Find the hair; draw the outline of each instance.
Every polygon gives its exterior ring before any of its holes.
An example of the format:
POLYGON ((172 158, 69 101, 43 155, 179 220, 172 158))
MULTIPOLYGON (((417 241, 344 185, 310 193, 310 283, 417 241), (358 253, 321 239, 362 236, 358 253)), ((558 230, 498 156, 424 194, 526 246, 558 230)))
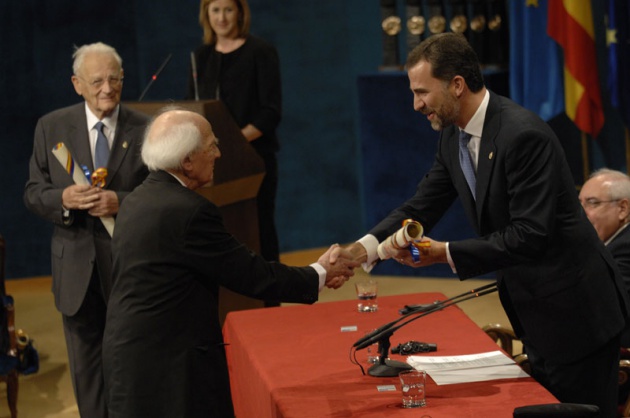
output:
POLYGON ((194 122, 190 121, 175 123, 151 135, 152 127, 159 116, 169 111, 186 109, 175 106, 167 106, 154 116, 145 131, 141 154, 143 161, 151 171, 166 170, 179 170, 181 167, 181 162, 188 156, 200 150, 203 146, 203 138, 198 126, 194 122))
POLYGON ((421 61, 425 61, 431 64, 432 76, 438 79, 449 83, 455 76, 459 75, 463 77, 469 89, 474 93, 480 91, 483 87, 484 83, 478 58, 474 50, 462 34, 449 32, 440 34, 433 35, 423 41, 409 53, 405 67, 408 70, 415 66, 421 61))
MULTIPOLYGON (((208 11, 210 4, 217 0, 200 0, 199 22, 204 32, 202 40, 204 44, 212 44, 216 42, 216 34, 212 28, 209 20, 208 11)), ((239 28, 238 37, 246 37, 249 33, 251 18, 251 14, 250 9, 246 0, 233 0, 237 7, 239 12, 238 27, 239 28)))
POLYGON ((77 75, 81 68, 86 55, 94 53, 109 54, 113 56, 118 63, 120 68, 122 69, 122 60, 120 56, 114 48, 108 45, 101 42, 96 42, 98 43, 87 44, 80 47, 74 46, 74 52, 72 56, 73 60, 73 74, 77 75))
POLYGON ((626 199, 630 200, 630 176, 620 171, 610 169, 606 168, 602 168, 592 173, 589 177, 589 179, 597 177, 604 176, 609 180, 610 184, 608 190, 611 200, 626 199))

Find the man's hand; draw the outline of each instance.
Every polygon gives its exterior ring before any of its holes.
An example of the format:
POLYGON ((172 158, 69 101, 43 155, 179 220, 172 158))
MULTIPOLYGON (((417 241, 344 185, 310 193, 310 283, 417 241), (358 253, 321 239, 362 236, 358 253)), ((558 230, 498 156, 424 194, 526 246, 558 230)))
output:
POLYGON ((65 209, 72 210, 89 210, 93 208, 99 198, 100 189, 87 185, 71 185, 64 189, 62 196, 62 204, 65 209))
POLYGON ((348 279, 354 275, 353 269, 361 264, 354 260, 353 254, 349 251, 341 247, 337 244, 333 244, 319 259, 318 262, 327 272, 325 285, 330 288, 336 289, 342 286, 348 279))
POLYGON ((119 203, 117 194, 113 191, 109 190, 97 189, 101 191, 98 194, 98 199, 94 203, 93 207, 87 212, 91 215, 97 217, 108 216, 112 216, 117 214, 119 207, 119 203))
POLYGON ((428 266, 437 263, 447 263, 446 250, 446 244, 443 242, 435 241, 430 238, 425 236, 420 243, 419 247, 420 261, 414 261, 408 247, 407 248, 393 252, 391 256, 399 263, 413 267, 419 267, 428 266))

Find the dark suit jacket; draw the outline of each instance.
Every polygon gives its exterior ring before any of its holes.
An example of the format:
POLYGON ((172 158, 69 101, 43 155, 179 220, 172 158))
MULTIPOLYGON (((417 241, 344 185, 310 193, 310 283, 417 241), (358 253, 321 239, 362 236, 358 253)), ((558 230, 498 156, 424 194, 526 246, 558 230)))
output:
MULTIPOLYGON (((62 216, 62 193, 64 188, 73 184, 73 180, 51 152, 56 143, 63 142, 77 163, 88 167, 93 173, 93 167, 84 102, 51 112, 40 119, 35 129, 33 153, 29 164, 29 179, 25 188, 24 200, 27 207, 36 214, 54 223, 51 249, 53 288, 57 309, 65 315, 74 315, 83 302, 91 277, 94 263, 98 258, 99 273, 106 298, 111 284, 111 265, 110 238, 99 219, 88 215, 86 211, 72 211, 70 220, 64 223, 62 216)), ((140 159, 140 152, 143 132, 148 120, 146 116, 121 105, 117 123, 116 133, 110 154, 106 189, 115 190, 121 203, 125 196, 146 178, 148 171, 140 159)))
MULTIPOLYGON (((618 267, 625 285, 626 291, 630 294, 630 225, 621 231, 606 247, 610 252, 618 267)), ((622 346, 626 347, 630 347, 630 323, 622 335, 622 346)))
POLYGON ((547 359, 562 363, 580 359, 607 342, 623 328, 628 309, 628 299, 614 262, 603 246, 580 206, 572 177, 559 142, 551 129, 535 115, 505 98, 491 93, 484 124, 479 153, 476 191, 477 201, 473 199, 459 164, 458 153, 458 128, 452 125, 441 133, 434 165, 419 184, 415 195, 370 231, 381 241, 400 227, 402 219, 413 218, 421 222, 428 233, 458 195, 469 219, 480 238, 450 242, 449 250, 461 280, 496 270, 501 301, 518 336, 547 359))
POLYGON ((218 313, 217 299, 220 285, 239 293, 257 298, 300 303, 314 303, 318 297, 319 274, 311 267, 288 267, 278 263, 268 263, 235 240, 225 229, 218 208, 200 195, 184 187, 170 174, 161 171, 150 174, 146 181, 126 198, 120 210, 112 243, 114 262, 114 284, 109 303, 103 347, 104 368, 110 418, 133 417, 233 417, 227 368, 218 313))

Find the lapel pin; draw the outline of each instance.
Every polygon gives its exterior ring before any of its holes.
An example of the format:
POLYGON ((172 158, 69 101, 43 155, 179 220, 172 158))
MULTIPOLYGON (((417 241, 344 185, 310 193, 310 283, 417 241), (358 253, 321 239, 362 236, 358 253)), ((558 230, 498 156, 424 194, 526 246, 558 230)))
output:
POLYGON ((128 147, 128 142, 126 141, 124 141, 122 145, 123 150, 124 149, 127 149, 128 147))
POLYGON ((488 157, 490 161, 491 159, 492 161, 493 156, 493 152, 490 152, 488 157))

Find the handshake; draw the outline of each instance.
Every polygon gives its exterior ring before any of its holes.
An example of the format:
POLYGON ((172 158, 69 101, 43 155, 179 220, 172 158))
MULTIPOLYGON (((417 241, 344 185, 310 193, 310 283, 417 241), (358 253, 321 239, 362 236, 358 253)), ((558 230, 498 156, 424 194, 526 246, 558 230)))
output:
MULTIPOLYGON (((436 263, 447 263, 446 248, 445 243, 432 240, 424 235, 423 227, 419 222, 411 220, 405 220, 402 227, 379 244, 376 253, 380 261, 392 258, 400 263, 415 267, 427 266, 436 263)), ((362 244, 356 242, 346 247, 342 247, 337 244, 332 245, 317 261, 327 272, 325 286, 331 288, 336 289, 342 286, 348 279, 354 275, 354 269, 368 260, 367 250, 362 244)))

